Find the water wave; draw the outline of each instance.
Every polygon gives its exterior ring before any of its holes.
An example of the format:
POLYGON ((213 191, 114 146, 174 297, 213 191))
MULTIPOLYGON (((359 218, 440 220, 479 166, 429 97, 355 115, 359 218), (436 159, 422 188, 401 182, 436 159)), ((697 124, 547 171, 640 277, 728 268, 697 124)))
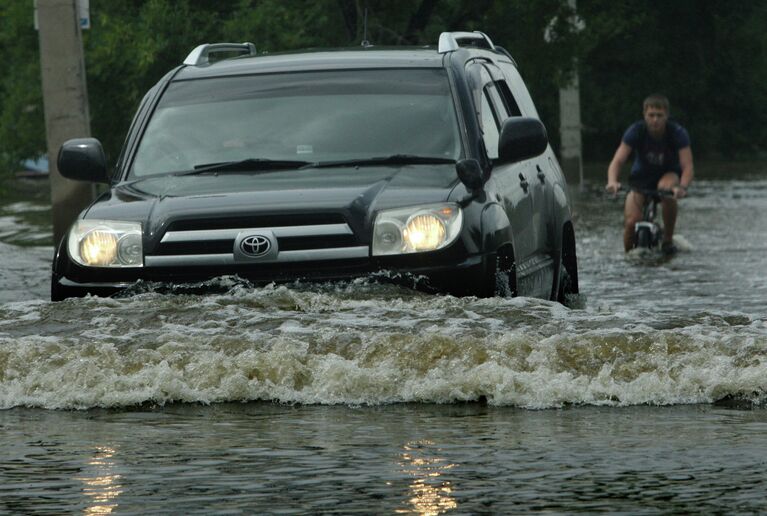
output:
POLYGON ((529 299, 480 299, 422 295, 407 290, 360 281, 319 287, 275 286, 260 289, 234 284, 224 294, 201 296, 194 294, 162 295, 150 291, 125 299, 88 298, 53 304, 41 300, 0 305, 0 408, 23 406, 56 409, 80 409, 180 402, 197 403, 262 400, 284 403, 370 405, 410 402, 449 403, 481 400, 493 405, 541 409, 583 404, 616 406, 706 403, 735 398, 761 405, 767 398, 767 322, 746 314, 705 311, 680 318, 650 319, 630 310, 610 311, 598 306, 571 311, 558 304, 529 299))

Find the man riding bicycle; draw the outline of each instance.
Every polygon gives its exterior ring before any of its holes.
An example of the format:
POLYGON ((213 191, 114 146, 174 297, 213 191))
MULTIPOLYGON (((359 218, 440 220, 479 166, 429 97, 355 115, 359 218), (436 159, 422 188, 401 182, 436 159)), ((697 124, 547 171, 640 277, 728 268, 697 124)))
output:
POLYGON ((665 197, 661 200, 664 226, 662 250, 665 254, 673 254, 676 250, 672 240, 677 214, 677 199, 684 197, 693 177, 693 159, 688 132, 680 124, 669 120, 669 101, 664 95, 652 94, 643 101, 643 119, 634 123, 627 129, 617 150, 608 168, 608 178, 606 190, 614 195, 620 190, 619 173, 633 151, 635 156, 629 179, 631 189, 626 198, 624 210, 624 248, 627 253, 634 247, 633 236, 635 223, 641 221, 645 195, 640 191, 656 189, 673 191, 673 197, 665 197))

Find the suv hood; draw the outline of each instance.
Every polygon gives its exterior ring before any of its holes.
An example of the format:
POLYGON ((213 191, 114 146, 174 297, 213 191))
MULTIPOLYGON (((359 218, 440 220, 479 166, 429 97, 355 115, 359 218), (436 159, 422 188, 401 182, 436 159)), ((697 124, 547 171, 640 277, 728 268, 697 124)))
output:
POLYGON ((247 173, 243 172, 178 176, 160 176, 118 185, 89 209, 85 218, 118 218, 143 222, 149 235, 155 234, 172 222, 189 218, 218 218, 251 215, 262 215, 316 212, 348 213, 347 219, 370 222, 374 211, 395 207, 446 201, 458 179, 453 164, 440 165, 422 165, 326 168, 247 173))

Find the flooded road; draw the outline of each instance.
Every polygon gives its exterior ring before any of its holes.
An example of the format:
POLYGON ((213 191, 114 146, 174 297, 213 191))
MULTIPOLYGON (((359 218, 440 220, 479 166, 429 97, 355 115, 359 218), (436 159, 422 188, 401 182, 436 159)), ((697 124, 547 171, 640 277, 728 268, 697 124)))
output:
POLYGON ((201 296, 191 290, 161 295, 150 285, 136 288, 133 296, 117 299, 88 298, 52 304, 47 300, 51 249, 46 209, 30 182, 13 184, 0 208, 1 283, 0 307, 0 512, 264 512, 461 514, 482 512, 615 510, 636 513, 764 510, 767 452, 767 173, 724 178, 703 175, 682 205, 677 232, 684 250, 670 260, 624 256, 620 240, 622 203, 605 198, 597 181, 576 198, 576 232, 583 297, 575 310, 539 300, 435 297, 368 280, 326 285, 291 284, 255 288, 233 277, 217 280, 215 294, 201 296))

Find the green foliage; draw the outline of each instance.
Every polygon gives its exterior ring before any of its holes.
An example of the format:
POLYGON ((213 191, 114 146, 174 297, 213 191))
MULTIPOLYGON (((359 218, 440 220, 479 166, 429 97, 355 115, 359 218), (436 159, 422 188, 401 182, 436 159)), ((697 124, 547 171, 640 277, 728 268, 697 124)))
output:
POLYGON ((33 25, 33 13, 30 3, 11 0, 0 0, 0 54, 4 57, 0 61, 0 148, 0 170, 9 170, 24 158, 33 158, 45 153, 45 140, 44 113, 42 107, 41 78, 37 35, 33 25))
MULTIPOLYGON (((712 152, 728 156, 763 152, 767 144, 767 110, 758 109, 767 102, 767 32, 767 2, 724 3, 717 0, 578 0, 577 13, 585 23, 585 31, 574 31, 568 0, 180 0, 138 0, 124 1, 90 0, 92 29, 83 32, 92 133, 102 141, 111 160, 115 160, 135 109, 147 89, 178 64, 198 43, 220 41, 254 41, 260 53, 304 48, 358 46, 365 37, 375 45, 435 45, 442 30, 483 30, 515 56, 556 147, 559 121, 558 89, 571 80, 575 62, 579 72, 586 159, 606 159, 612 154, 626 125, 641 116, 641 100, 650 92, 661 91, 672 100, 672 114, 690 129, 696 156, 712 152), (367 10, 367 33, 362 24, 367 10)), ((33 27, 32 0, 0 0, 0 48, 4 58, 0 65, 0 167, 8 170, 9 164, 46 152, 37 34, 33 27)))
POLYGON ((633 0, 625 2, 606 0, 589 0, 578 3, 579 13, 585 20, 588 29, 584 34, 584 46, 581 56, 581 95, 585 130, 584 139, 586 156, 607 157, 615 150, 628 123, 640 118, 643 98, 654 91, 668 95, 672 105, 671 116, 684 124, 690 132, 695 156, 718 155, 727 157, 752 155, 767 148, 767 112, 761 108, 767 100, 766 64, 767 34, 763 29, 767 20, 767 2, 724 3, 714 0, 633 0))

